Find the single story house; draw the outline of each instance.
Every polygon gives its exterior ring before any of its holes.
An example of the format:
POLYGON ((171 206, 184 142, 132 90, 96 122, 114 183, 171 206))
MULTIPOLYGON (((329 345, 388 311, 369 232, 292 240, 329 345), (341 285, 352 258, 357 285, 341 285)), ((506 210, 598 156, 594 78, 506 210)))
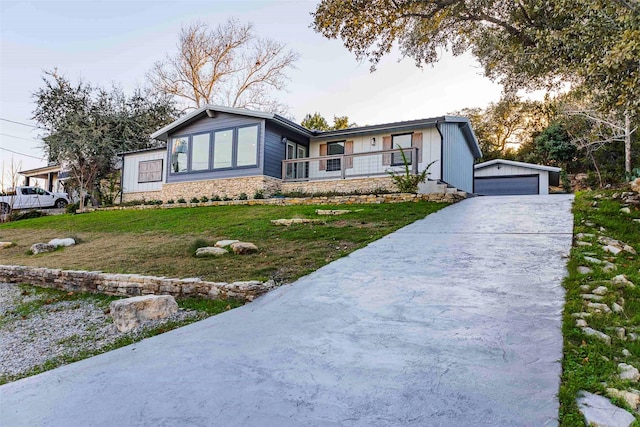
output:
POLYGON ((473 191, 473 164, 482 154, 468 118, 449 116, 351 128, 324 132, 311 130, 277 114, 208 105, 186 115, 154 133, 151 137, 164 143, 160 148, 123 153, 122 189, 124 201, 140 199, 174 200, 218 196, 236 197, 244 193, 251 199, 258 191, 266 196, 277 192, 337 192, 370 191, 383 188, 393 190, 395 186, 388 171, 404 171, 403 153, 412 172, 423 171, 431 162, 429 182, 421 187, 422 192, 443 192, 447 187, 469 192, 473 191))
POLYGON ((502 159, 497 159, 474 165, 474 193, 480 195, 533 195, 537 194, 544 195, 549 194, 549 185, 558 186, 561 168, 514 161, 502 159))

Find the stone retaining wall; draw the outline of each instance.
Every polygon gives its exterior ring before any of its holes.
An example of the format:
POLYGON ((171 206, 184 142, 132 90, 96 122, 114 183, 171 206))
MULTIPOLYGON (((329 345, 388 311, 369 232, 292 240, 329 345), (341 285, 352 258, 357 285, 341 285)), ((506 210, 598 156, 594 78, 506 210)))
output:
POLYGON ((90 207, 76 212, 81 213, 98 211, 123 210, 135 210, 158 209, 194 207, 223 206, 234 205, 276 205, 280 206, 295 205, 339 205, 362 204, 398 203, 407 202, 418 202, 423 201, 455 203, 467 197, 457 193, 438 193, 424 194, 396 193, 394 194, 369 195, 326 196, 297 198, 278 198, 224 201, 192 203, 180 203, 156 205, 118 206, 99 208, 94 208, 90 207))
POLYGON ((209 282, 196 278, 180 279, 129 274, 113 274, 94 271, 78 271, 7 265, 0 265, 0 282, 15 283, 25 283, 37 286, 61 290, 100 293, 130 297, 135 296, 152 294, 159 295, 171 295, 175 297, 183 297, 196 296, 214 300, 219 299, 236 299, 246 301, 250 301, 274 288, 275 282, 246 281, 229 283, 221 282, 209 282))
POLYGON ((290 182, 285 182, 281 184, 282 193, 301 192, 310 194, 317 193, 325 193, 329 192, 346 193, 351 193, 356 192, 365 193, 369 192, 374 193, 380 190, 388 192, 392 192, 397 191, 397 187, 390 175, 385 177, 353 179, 328 180, 320 181, 290 182))
POLYGON ((158 191, 138 192, 122 193, 122 200, 124 203, 139 200, 148 200, 146 201, 155 200, 160 200, 162 197, 162 193, 159 189, 158 191))

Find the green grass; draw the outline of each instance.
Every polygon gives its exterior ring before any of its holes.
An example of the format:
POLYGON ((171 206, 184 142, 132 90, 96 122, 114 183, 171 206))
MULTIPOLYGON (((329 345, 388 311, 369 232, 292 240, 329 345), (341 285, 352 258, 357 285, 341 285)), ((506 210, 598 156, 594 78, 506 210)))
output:
POLYGON ((138 210, 104 211, 78 215, 64 215, 38 218, 0 225, 0 240, 16 241, 15 247, 2 250, 3 263, 54 268, 96 270, 118 273, 135 273, 173 277, 198 277, 214 281, 259 280, 273 279, 290 282, 397 229, 444 207, 445 203, 410 202, 395 204, 316 206, 233 206, 138 210), (214 242, 221 239, 236 239, 255 243, 261 249, 257 254, 245 256, 227 255, 223 257, 199 259, 193 257, 195 241, 214 242), (84 243, 51 253, 31 257, 25 253, 33 243, 49 241, 53 237, 78 236, 84 243), (281 227, 271 225, 270 220, 295 217, 324 219, 327 225, 309 224, 281 227), (319 216, 314 213, 317 208, 359 210, 342 216, 319 216))
MULTIPOLYGON (((605 388, 611 387, 623 390, 640 388, 639 385, 620 380, 617 375, 617 364, 623 362, 640 368, 640 341, 621 340, 617 338, 613 327, 624 327, 629 332, 640 332, 640 257, 623 252, 615 256, 605 252, 596 240, 600 234, 625 242, 640 251, 640 223, 634 222, 632 218, 640 218, 640 211, 634 209, 631 215, 620 213, 621 203, 617 200, 610 200, 613 191, 577 193, 574 205, 574 233, 586 233, 595 234, 595 238, 585 238, 592 246, 573 246, 568 266, 569 276, 565 279, 566 301, 563 317, 564 350, 562 382, 560 389, 560 426, 585 426, 576 404, 576 396, 579 389, 606 396, 605 388), (576 325, 576 320, 570 314, 585 311, 586 304, 580 295, 587 292, 580 289, 580 285, 588 285, 593 289, 600 285, 607 285, 610 290, 601 302, 608 304, 624 299, 624 313, 594 315, 586 320, 590 327, 606 333, 613 338, 610 346, 596 338, 588 337, 576 325), (625 274, 629 280, 638 285, 635 289, 617 289, 606 281, 619 274, 625 274), (613 262, 618 269, 607 273, 597 266, 590 265, 583 259, 585 255, 613 262), (583 276, 576 271, 579 265, 589 266, 594 272, 583 276), (627 358, 622 355, 623 348, 629 350, 633 356, 627 358), (601 199, 593 198, 597 193, 607 196, 601 199), (591 205, 597 201, 597 209, 591 205), (604 227, 605 231, 600 232, 600 227, 604 227)), ((614 403, 629 410, 622 401, 613 399, 614 403)), ((640 417, 636 416, 635 426, 640 426, 640 417)))

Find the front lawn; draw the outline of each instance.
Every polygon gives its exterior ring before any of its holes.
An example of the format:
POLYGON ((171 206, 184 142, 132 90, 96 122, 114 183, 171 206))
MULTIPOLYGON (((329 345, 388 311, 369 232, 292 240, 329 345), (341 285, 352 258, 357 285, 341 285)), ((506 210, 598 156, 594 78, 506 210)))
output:
POLYGON ((629 213, 620 212, 623 205, 620 198, 612 198, 614 191, 577 193, 574 205, 574 244, 568 266, 569 276, 563 281, 567 293, 563 318, 564 352, 562 382, 560 390, 560 426, 584 426, 584 422, 576 403, 576 396, 579 389, 609 397, 613 403, 636 414, 635 426, 640 426, 640 418, 624 400, 613 396, 610 389, 628 391, 640 388, 639 383, 621 379, 618 375, 618 363, 624 363, 640 368, 640 257, 625 250, 616 255, 604 250, 603 237, 609 237, 618 240, 640 251, 640 223, 633 220, 640 218, 640 211, 632 206, 629 213), (583 327, 588 327, 610 336, 610 344, 601 338, 585 334, 583 327), (622 275, 635 284, 635 288, 612 283, 611 278, 622 275), (605 304, 611 308, 621 307, 623 311, 598 309, 590 303, 605 304), (578 266, 587 267, 592 271, 581 274, 578 270, 578 266), (616 265, 608 268, 606 262, 616 265))
POLYGON ((445 203, 410 202, 394 204, 330 206, 230 206, 140 210, 102 211, 78 215, 51 216, 20 221, 0 225, 0 241, 12 241, 16 245, 1 252, 1 263, 65 269, 96 270, 117 273, 130 273, 181 278, 196 277, 211 281, 265 280, 273 279, 279 282, 290 282, 385 235, 444 207, 445 203), (221 239, 236 239, 255 243, 260 250, 256 255, 226 255, 215 258, 194 258, 193 253, 195 244, 212 244, 221 239), (64 237, 73 237, 81 241, 78 245, 42 255, 27 255, 31 244, 64 237), (287 227, 271 225, 271 220, 296 217, 326 220, 326 224, 304 224, 287 227), (339 216, 318 216, 315 209, 351 209, 351 213, 339 216))

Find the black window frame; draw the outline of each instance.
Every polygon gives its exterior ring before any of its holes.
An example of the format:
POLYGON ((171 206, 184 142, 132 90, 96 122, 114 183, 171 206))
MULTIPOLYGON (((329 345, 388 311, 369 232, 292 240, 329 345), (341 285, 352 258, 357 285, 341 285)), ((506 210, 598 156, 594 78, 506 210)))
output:
MULTIPOLYGON (((151 159, 149 160, 140 160, 138 163, 138 178, 137 183, 140 184, 157 182, 161 182, 162 180, 163 175, 164 159, 151 159), (160 162, 160 173, 158 179, 140 181, 140 164, 145 163, 152 163, 154 162, 160 162)), ((181 172, 179 173, 183 173, 185 172, 181 172)))
MULTIPOLYGON (((341 159, 337 158, 338 159, 327 159, 326 164, 325 171, 330 172, 341 171, 341 159)), ((338 153, 337 155, 344 155, 345 147, 346 140, 335 141, 327 142, 327 156, 334 155, 330 153, 330 146, 333 144, 341 144, 342 149, 342 153, 338 153)))
MULTIPOLYGON (((404 132, 406 133, 392 134, 391 137, 391 141, 392 149, 400 149, 412 148, 412 136, 414 132, 404 132), (409 147, 401 147, 399 148, 394 145, 394 137, 407 136, 405 135, 410 135, 409 142, 409 147)), ((391 153, 391 162, 390 166, 404 166, 404 162, 402 158, 402 154, 398 152, 396 153, 391 153), (397 155, 399 162, 395 162, 397 155)), ((407 165, 411 165, 413 161, 410 154, 407 165)), ((406 157, 406 152, 405 155, 406 157)))

